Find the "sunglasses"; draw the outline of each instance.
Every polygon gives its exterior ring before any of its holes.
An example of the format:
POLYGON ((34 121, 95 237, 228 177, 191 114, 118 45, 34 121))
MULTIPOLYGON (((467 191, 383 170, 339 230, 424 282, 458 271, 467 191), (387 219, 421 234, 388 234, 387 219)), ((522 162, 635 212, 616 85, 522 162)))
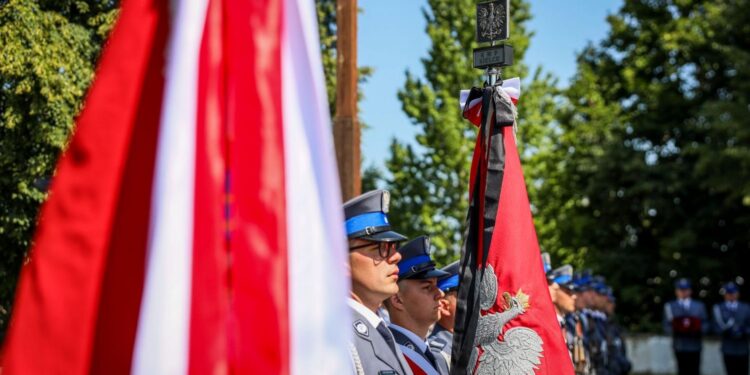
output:
POLYGON ((378 246, 378 250, 379 256, 383 259, 387 259, 391 257, 393 253, 397 251, 398 242, 378 242, 374 243, 372 242, 361 245, 348 248, 350 251, 365 248, 370 247, 374 245, 378 246))

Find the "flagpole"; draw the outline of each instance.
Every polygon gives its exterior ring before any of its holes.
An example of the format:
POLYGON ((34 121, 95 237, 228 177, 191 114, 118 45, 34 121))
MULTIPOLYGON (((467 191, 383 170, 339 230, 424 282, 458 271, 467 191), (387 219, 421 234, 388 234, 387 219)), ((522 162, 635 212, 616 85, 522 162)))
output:
POLYGON ((357 84, 358 80, 357 63, 357 0, 337 0, 337 54, 336 109, 333 126, 334 141, 342 194, 344 201, 361 194, 360 161, 361 156, 360 143, 360 128, 357 116, 357 84))

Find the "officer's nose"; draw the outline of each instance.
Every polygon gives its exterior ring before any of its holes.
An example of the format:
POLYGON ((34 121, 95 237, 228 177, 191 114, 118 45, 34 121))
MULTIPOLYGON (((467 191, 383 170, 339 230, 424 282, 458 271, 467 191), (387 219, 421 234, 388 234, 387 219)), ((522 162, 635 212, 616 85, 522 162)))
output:
POLYGON ((435 294, 435 300, 439 300, 443 298, 445 296, 444 292, 435 286, 436 293, 435 294))
POLYGON ((388 263, 393 264, 395 264, 399 262, 402 258, 402 257, 401 253, 397 251, 393 251, 391 255, 388 259, 388 263))

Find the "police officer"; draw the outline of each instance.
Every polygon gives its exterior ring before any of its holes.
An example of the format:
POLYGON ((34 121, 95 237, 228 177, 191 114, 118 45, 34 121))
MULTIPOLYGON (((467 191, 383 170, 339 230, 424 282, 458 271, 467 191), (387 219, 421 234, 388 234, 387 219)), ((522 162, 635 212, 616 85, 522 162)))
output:
POLYGON ((398 243, 407 239, 402 235, 392 231, 386 215, 389 209, 390 193, 384 190, 375 190, 354 198, 344 204, 349 250, 349 262, 352 286, 351 297, 348 302, 353 314, 353 332, 350 350, 356 374, 379 375, 412 375, 412 372, 386 324, 376 313, 382 301, 397 293, 399 272, 398 263, 402 258, 397 249, 398 243))
POLYGON ((428 343, 433 354, 439 355, 443 357, 450 368, 452 350, 453 334, 457 303, 457 294, 459 282, 459 260, 441 269, 441 270, 449 274, 437 280, 438 288, 442 291, 444 295, 440 302, 440 318, 435 325, 431 334, 428 339, 428 343))
POLYGON ((603 311, 606 315, 607 319, 607 335, 606 333, 608 348, 608 368, 611 375, 621 375, 628 374, 632 368, 632 364, 627 356, 626 347, 623 338, 622 329, 615 320, 615 313, 616 301, 611 287, 607 287, 603 298, 604 307, 603 311))
POLYGON ((591 302, 590 285, 591 280, 590 272, 585 271, 581 273, 574 274, 573 284, 576 286, 574 291, 576 296, 575 303, 576 311, 572 314, 566 316, 566 323, 574 327, 577 342, 582 343, 574 353, 578 357, 574 357, 575 375, 589 375, 594 373, 592 366, 592 351, 591 353, 592 341, 598 340, 594 335, 595 331, 590 324, 587 312, 592 304, 591 302), (579 353, 582 349, 583 354, 579 353))
POLYGON ((547 277, 550 294, 561 329, 572 360, 581 359, 576 354, 576 349, 581 350, 581 348, 576 348, 575 326, 568 324, 566 320, 566 315, 574 313, 575 307, 576 296, 573 292, 575 288, 573 281, 573 268, 569 265, 565 265, 548 272, 547 277))
POLYGON ((730 282, 724 285, 723 289, 724 295, 724 302, 714 306, 713 310, 713 314, 715 325, 717 332, 721 337, 721 349, 727 374, 732 375, 739 374, 744 375, 748 375, 748 339, 750 336, 750 305, 739 301, 739 290, 736 284, 730 282))
POLYGON ((449 275, 435 268, 435 264, 429 256, 430 243, 428 237, 421 236, 407 243, 399 249, 403 259, 398 263, 399 290, 396 294, 385 300, 384 304, 389 313, 391 322, 389 327, 414 373, 424 373, 430 375, 436 375, 449 374, 447 364, 442 356, 436 356, 430 350, 426 339, 431 326, 440 319, 440 301, 443 296, 442 292, 437 286, 437 279, 449 275))
POLYGON ((600 276, 593 276, 588 269, 577 280, 578 289, 577 300, 577 306, 580 310, 579 318, 580 317, 584 338, 584 344, 586 348, 588 356, 588 369, 589 373, 599 375, 604 375, 608 374, 607 364, 608 358, 606 336, 606 331, 603 327, 602 322, 603 314, 599 311, 600 299, 596 290, 601 287, 602 279, 600 276))
POLYGON ((679 375, 699 374, 702 345, 702 335, 708 330, 708 324, 706 310, 703 303, 691 298, 692 291, 690 281, 684 277, 675 281, 675 294, 678 299, 665 303, 663 325, 664 332, 673 336, 673 348, 678 367, 679 375))
POLYGON ((592 361, 596 375, 610 375, 610 357, 609 349, 610 349, 608 337, 609 325, 607 317, 604 311, 604 307, 606 298, 607 285, 603 276, 598 275, 593 277, 590 286, 592 291, 589 321, 592 323, 597 335, 601 339, 598 343, 598 350, 592 349, 592 352, 598 352, 592 361))

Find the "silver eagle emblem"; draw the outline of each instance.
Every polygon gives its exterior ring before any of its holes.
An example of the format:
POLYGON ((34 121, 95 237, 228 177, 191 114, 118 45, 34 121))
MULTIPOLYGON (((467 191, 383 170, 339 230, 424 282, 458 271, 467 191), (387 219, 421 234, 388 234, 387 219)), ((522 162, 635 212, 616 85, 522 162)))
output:
MULTIPOLYGON (((476 375, 495 374, 522 375, 533 375, 541 362, 543 341, 535 331, 526 327, 515 327, 510 329, 503 333, 504 326, 513 319, 524 313, 529 306, 529 297, 520 290, 513 296, 507 292, 503 293, 506 308, 503 312, 487 314, 479 317, 476 335, 467 373, 476 375), (480 358, 479 354, 479 348, 483 350, 480 358), (502 341, 498 337, 503 332, 502 341)), ((483 311, 491 309, 497 299, 498 291, 498 284, 497 277, 492 266, 488 265, 484 272, 480 287, 480 306, 483 311)))
POLYGON ((482 6, 478 7, 478 19, 480 34, 483 38, 493 40, 499 36, 505 23, 505 20, 503 16, 505 13, 505 8, 502 4, 489 3, 482 6))

